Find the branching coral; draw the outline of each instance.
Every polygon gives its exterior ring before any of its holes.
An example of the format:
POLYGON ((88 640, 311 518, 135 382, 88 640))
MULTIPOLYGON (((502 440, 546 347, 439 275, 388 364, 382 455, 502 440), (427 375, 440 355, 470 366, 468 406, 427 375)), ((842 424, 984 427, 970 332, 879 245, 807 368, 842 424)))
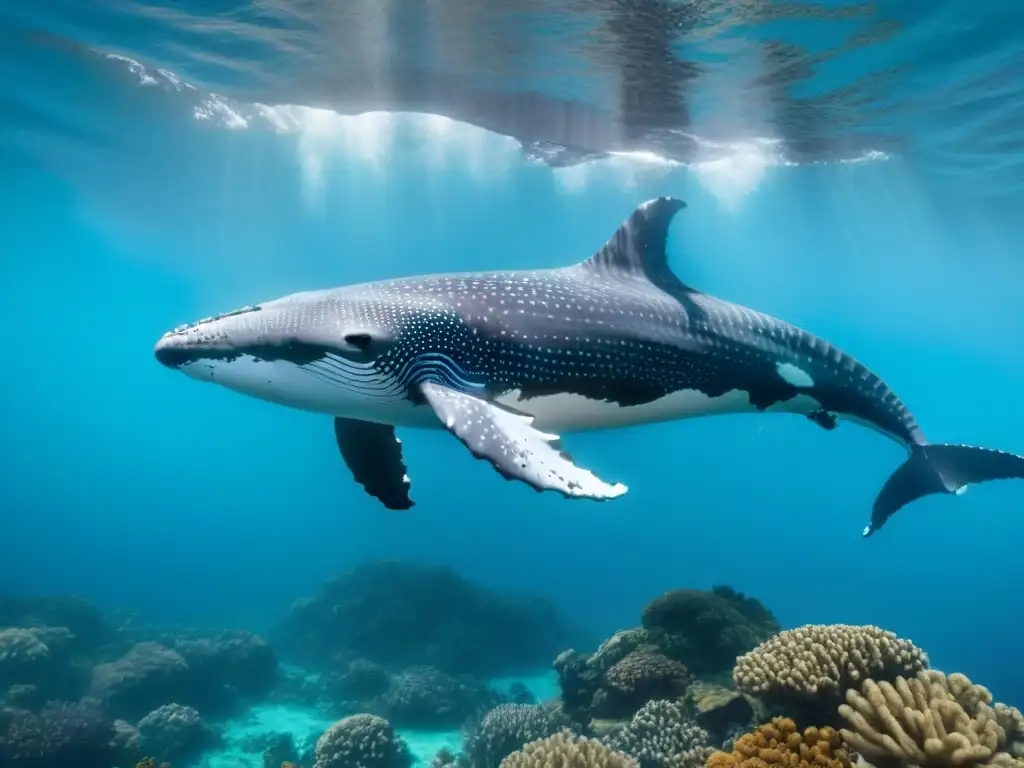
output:
POLYGON ((378 716, 367 714, 357 714, 343 719, 330 726, 318 739, 315 749, 316 760, 314 768, 351 768, 356 765, 362 768, 406 768, 413 762, 406 743, 395 734, 389 722, 378 716))
MULTIPOLYGON (((992 697, 986 688, 972 684, 963 674, 953 674, 948 677, 939 671, 920 671, 912 680, 898 676, 894 682, 865 680, 860 690, 847 690, 845 703, 839 707, 840 714, 852 728, 842 730, 842 736, 850 746, 870 761, 920 766, 924 768, 947 768, 951 766, 998 766, 1002 768, 1020 768, 1020 763, 1006 750, 1009 745, 1006 729, 1000 722, 1000 716, 991 705, 992 697)), ((1007 708, 1001 708, 1002 718, 1009 725, 1014 719, 1007 708)))
POLYGON ((758 695, 813 698, 821 694, 841 695, 842 691, 867 679, 890 679, 901 674, 912 674, 928 666, 928 656, 912 643, 876 626, 835 624, 831 625, 808 625, 781 632, 737 659, 733 674, 736 687, 743 692, 758 695))
POLYGON ((1024 757, 1024 716, 1018 708, 999 703, 993 705, 997 722, 1005 731, 1007 743, 1007 751, 1017 757, 1024 757))
POLYGON ((637 763, 631 758, 621 753, 614 751, 597 740, 575 735, 566 729, 555 735, 526 744, 522 749, 507 756, 500 764, 500 768, 637 768, 637 763))
POLYGON ((792 718, 775 718, 771 723, 760 726, 754 731, 740 737, 736 742, 733 753, 715 752, 707 759, 706 768, 768 768, 776 766, 780 768, 849 768, 850 762, 837 732, 829 727, 824 728, 808 727, 801 734, 792 718))
POLYGON ((658 700, 647 703, 635 714, 629 724, 604 739, 609 746, 637 760, 641 768, 684 768, 703 765, 708 756, 713 750, 708 746, 709 736, 690 716, 683 701, 658 700))

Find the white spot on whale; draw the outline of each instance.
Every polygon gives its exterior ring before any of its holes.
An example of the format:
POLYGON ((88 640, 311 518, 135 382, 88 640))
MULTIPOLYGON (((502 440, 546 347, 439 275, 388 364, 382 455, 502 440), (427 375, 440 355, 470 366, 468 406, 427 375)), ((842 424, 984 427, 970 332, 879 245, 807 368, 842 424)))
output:
POLYGON ((965 494, 969 488, 969 484, 964 484, 955 490, 955 495, 960 496, 965 494))
POLYGON ((807 388, 814 386, 814 382, 811 376, 805 371, 797 366, 787 362, 777 363, 777 372, 782 379, 793 386, 807 388))

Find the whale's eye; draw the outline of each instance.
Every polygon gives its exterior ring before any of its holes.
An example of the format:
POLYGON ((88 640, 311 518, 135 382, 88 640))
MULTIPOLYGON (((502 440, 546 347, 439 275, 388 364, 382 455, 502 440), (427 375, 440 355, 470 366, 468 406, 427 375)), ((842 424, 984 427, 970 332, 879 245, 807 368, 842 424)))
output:
POLYGON ((346 343, 359 348, 360 349, 365 349, 371 345, 373 339, 370 334, 363 332, 351 333, 344 336, 344 340, 346 343))

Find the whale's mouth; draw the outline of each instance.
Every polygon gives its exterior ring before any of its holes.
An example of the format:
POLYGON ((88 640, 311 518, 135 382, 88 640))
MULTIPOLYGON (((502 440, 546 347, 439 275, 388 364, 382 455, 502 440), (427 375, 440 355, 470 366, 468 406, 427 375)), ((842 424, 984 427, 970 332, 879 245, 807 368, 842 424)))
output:
POLYGON ((162 337, 155 346, 154 354, 158 362, 168 368, 179 370, 189 364, 208 361, 220 361, 229 362, 239 357, 245 351, 227 343, 223 338, 219 340, 213 336, 204 336, 190 332, 170 332, 162 337))
POLYGON ((170 332, 161 337, 155 346, 154 355, 159 363, 169 368, 178 370, 196 363, 229 363, 245 357, 257 362, 286 362, 302 367, 323 361, 332 351, 323 344, 297 339, 289 335, 279 336, 246 328, 238 329, 225 329, 222 324, 209 323, 170 332))

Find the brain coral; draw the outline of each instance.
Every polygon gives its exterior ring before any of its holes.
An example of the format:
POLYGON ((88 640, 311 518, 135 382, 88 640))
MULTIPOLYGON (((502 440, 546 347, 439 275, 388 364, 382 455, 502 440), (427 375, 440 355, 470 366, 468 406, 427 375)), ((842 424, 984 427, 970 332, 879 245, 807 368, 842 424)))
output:
POLYGON ((597 740, 574 735, 569 730, 564 730, 543 740, 534 741, 527 744, 520 750, 509 755, 500 763, 500 768, 637 768, 637 764, 632 758, 614 751, 597 740))
POLYGON ((692 678, 684 664, 669 658, 652 646, 641 646, 627 655, 608 669, 604 676, 603 692, 595 701, 596 715, 603 717, 629 717, 648 701, 659 699, 676 699, 684 694, 692 678))
POLYGON ((876 626, 835 624, 831 625, 808 625, 781 632, 737 659, 733 674, 736 687, 744 692, 756 695, 786 695, 812 698, 822 693, 840 695, 847 688, 855 686, 867 678, 890 679, 901 674, 912 674, 928 666, 928 656, 912 643, 876 626))
POLYGON ((357 714, 345 718, 333 724, 320 736, 315 748, 315 768, 407 768, 412 762, 412 758, 404 741, 395 735, 389 721, 377 716, 368 714, 357 714))
POLYGON ((897 677, 894 683, 865 680, 860 691, 847 690, 846 701, 838 710, 852 727, 841 732, 847 743, 870 761, 891 761, 929 768, 947 768, 951 766, 998 766, 1008 768, 1020 768, 1020 764, 1007 750, 1010 746, 1007 731, 1000 719, 1010 725, 1004 708, 1002 718, 992 706, 992 696, 985 687, 974 685, 962 674, 945 675, 937 670, 920 671, 913 679, 897 677))
POLYGON ((775 718, 772 722, 761 726, 751 733, 742 736, 736 741, 733 753, 715 752, 707 760, 706 768, 766 768, 776 766, 786 768, 849 768, 850 762, 843 747, 839 734, 831 728, 821 728, 809 727, 800 734, 794 721, 788 718, 775 718))

